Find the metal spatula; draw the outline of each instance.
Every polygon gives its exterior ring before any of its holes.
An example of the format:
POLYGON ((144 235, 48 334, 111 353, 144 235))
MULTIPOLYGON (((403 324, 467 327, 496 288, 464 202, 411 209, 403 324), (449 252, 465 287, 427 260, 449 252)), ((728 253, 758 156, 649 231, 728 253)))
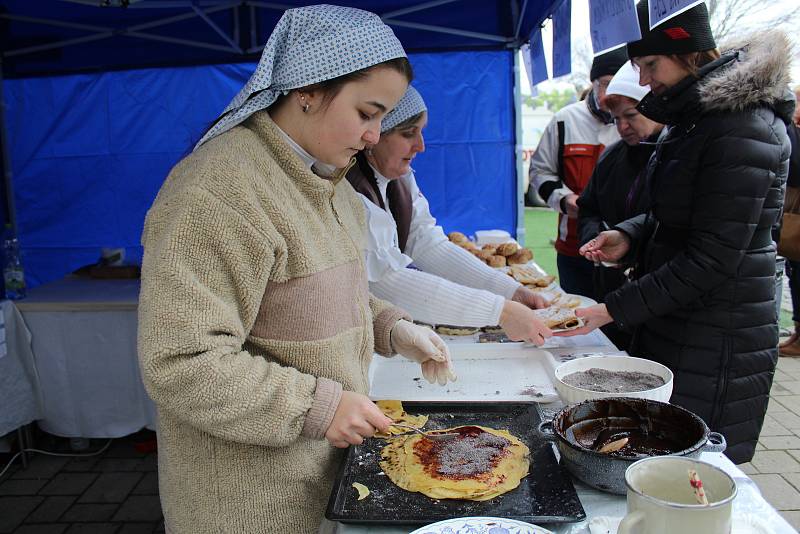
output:
MULTIPOLYGON (((427 439, 434 441, 445 441, 454 438, 460 434, 454 433, 431 433, 425 432, 413 426, 402 423, 393 422, 391 425, 396 427, 405 429, 409 430, 414 433, 418 433, 427 439)), ((401 435, 406 435, 410 433, 400 434, 401 435)))

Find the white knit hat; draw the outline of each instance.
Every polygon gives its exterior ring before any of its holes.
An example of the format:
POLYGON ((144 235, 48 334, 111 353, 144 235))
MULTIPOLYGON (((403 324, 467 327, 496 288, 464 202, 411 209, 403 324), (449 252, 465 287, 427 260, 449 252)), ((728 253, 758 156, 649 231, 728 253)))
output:
POLYGON ((628 97, 638 102, 647 94, 650 92, 650 86, 639 86, 639 74, 630 61, 626 61, 619 69, 613 77, 606 90, 606 96, 613 95, 619 95, 628 97))

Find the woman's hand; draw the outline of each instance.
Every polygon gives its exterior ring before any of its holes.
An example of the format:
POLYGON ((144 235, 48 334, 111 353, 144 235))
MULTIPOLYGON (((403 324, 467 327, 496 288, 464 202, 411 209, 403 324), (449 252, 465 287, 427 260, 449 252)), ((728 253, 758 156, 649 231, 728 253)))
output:
POLYGON ((579 308, 575 310, 575 315, 584 320, 584 326, 577 329, 560 332, 553 334, 558 337, 568 337, 587 334, 600 327, 613 321, 613 319, 608 312, 605 304, 599 304, 583 308, 579 308))
POLYGON ((435 332, 428 328, 416 325, 406 320, 399 320, 391 331, 390 338, 393 350, 411 360, 421 364, 423 377, 430 383, 438 383, 443 386, 448 380, 453 381, 457 380, 452 363, 448 347, 444 342, 435 332))
POLYGON ((546 340, 554 335, 533 312, 530 308, 518 302, 510 301, 506 301, 500 316, 500 325, 511 340, 516 341, 524 341, 533 343, 538 346, 544 344, 546 340))
POLYGON ((579 253, 587 259, 595 263, 602 262, 617 262, 625 256, 630 249, 630 241, 627 235, 617 230, 602 231, 597 237, 589 241, 579 249, 579 253))
POLYGON ((340 448, 361 444, 366 437, 372 437, 378 430, 387 432, 392 421, 368 397, 354 392, 343 391, 332 421, 325 434, 325 438, 334 446, 340 448))
POLYGON ((522 304, 533 309, 539 309, 548 307, 551 303, 538 293, 531 290, 521 285, 515 292, 511 300, 522 304))

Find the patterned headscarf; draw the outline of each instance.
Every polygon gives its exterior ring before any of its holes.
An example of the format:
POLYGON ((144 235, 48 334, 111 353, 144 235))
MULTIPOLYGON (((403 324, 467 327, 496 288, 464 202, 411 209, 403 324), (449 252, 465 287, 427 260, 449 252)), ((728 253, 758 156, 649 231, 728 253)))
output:
POLYGON ((424 111, 428 111, 426 105, 418 91, 409 85, 407 91, 394 109, 386 115, 382 121, 381 128, 381 133, 385 133, 408 119, 424 111))
POLYGON ((196 145, 195 149, 208 140, 234 127, 256 112, 267 108, 288 91, 328 80, 393 59, 406 56, 404 49, 390 28, 375 14, 358 9, 328 5, 316 5, 286 10, 269 37, 254 74, 221 114, 220 119, 196 145))

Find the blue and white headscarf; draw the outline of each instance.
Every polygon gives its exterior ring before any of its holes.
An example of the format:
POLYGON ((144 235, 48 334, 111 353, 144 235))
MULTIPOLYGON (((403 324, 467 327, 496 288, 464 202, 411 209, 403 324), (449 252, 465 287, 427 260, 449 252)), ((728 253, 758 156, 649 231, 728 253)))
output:
POLYGON ((195 149, 205 142, 237 125, 254 113, 267 108, 288 91, 328 80, 393 59, 406 56, 404 49, 390 28, 376 14, 358 9, 328 5, 316 5, 286 10, 269 37, 253 75, 222 113, 221 118, 196 145, 195 149))
POLYGON ((381 124, 381 134, 386 132, 412 117, 422 112, 427 110, 426 104, 417 90, 410 85, 406 92, 395 108, 384 117, 381 124))

